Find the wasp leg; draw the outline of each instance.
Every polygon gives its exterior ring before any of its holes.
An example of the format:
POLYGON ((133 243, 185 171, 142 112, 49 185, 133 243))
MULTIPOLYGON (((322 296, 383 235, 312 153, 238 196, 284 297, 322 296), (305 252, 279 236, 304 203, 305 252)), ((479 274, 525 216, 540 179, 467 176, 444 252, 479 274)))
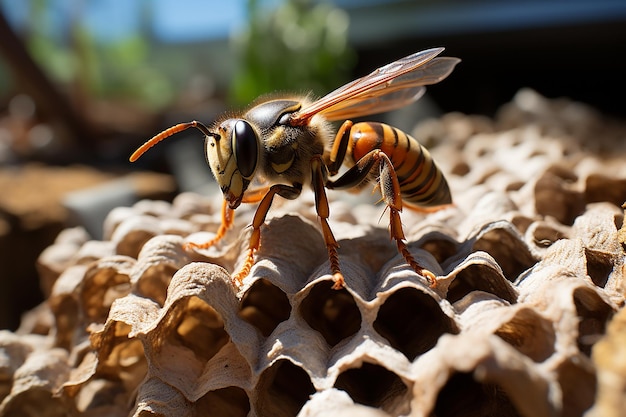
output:
POLYGON ((281 184, 276 184, 271 186, 259 203, 252 222, 252 233, 250 237, 248 248, 245 260, 237 273, 232 276, 233 281, 238 287, 249 273, 254 263, 254 254, 260 247, 260 227, 264 224, 266 216, 271 206, 274 196, 277 194, 286 199, 295 199, 301 194, 302 184, 295 184, 292 186, 281 184))
POLYGON ((312 186, 315 196, 316 211, 319 217, 324 239, 327 249, 330 263, 330 267, 333 274, 334 283, 332 289, 340 289, 344 287, 345 283, 343 276, 340 270, 338 251, 339 246, 331 230, 327 220, 329 216, 329 205, 325 189, 325 184, 327 181, 328 171, 322 160, 321 156, 316 156, 311 160, 312 174, 312 186))
POLYGON ((327 168, 331 176, 337 174, 344 160, 350 142, 350 132, 353 125, 352 121, 346 119, 337 132, 330 155, 330 163, 327 168))
POLYGON ((245 204, 253 203, 257 203, 262 200, 262 199, 269 190, 269 187, 261 187, 246 191, 241 202, 245 204))
MULTIPOLYGON (((234 221, 234 217, 235 213, 233 209, 230 209, 226 200, 223 200, 222 209, 222 221, 220 227, 219 227, 215 237, 209 241, 201 243, 188 242, 184 244, 184 250, 195 249, 206 249, 214 245, 225 236, 226 232, 231 228, 234 221)), ((267 192, 270 187, 264 187, 247 192, 242 199, 242 203, 258 203, 267 192)))
POLYGON ((378 185, 382 195, 382 199, 386 204, 390 211, 390 232, 391 238, 395 240, 398 250, 402 255, 409 266, 417 273, 425 277, 429 280, 431 287, 436 287, 437 283, 436 276, 430 271, 421 266, 415 259, 409 251, 405 243, 405 237, 401 221, 400 214, 402 210, 402 201, 399 182, 393 166, 389 158, 385 153, 378 149, 374 149, 361 158, 356 164, 347 171, 340 177, 335 180, 330 180, 326 182, 326 188, 333 189, 351 188, 357 186, 367 179, 369 172, 379 166, 379 181, 378 185))
POLYGON ((216 244, 220 240, 224 237, 227 231, 232 225, 234 221, 234 210, 229 207, 227 201, 223 200, 221 216, 222 220, 215 237, 207 242, 199 243, 189 242, 184 244, 184 250, 195 249, 206 249, 216 244))

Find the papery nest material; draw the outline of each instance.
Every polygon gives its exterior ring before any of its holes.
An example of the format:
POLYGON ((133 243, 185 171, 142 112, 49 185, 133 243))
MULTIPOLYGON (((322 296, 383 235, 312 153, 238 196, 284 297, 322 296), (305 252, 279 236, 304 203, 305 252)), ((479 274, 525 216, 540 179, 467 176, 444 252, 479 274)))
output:
POLYGON ((453 114, 418 125, 414 135, 435 144, 429 148, 448 176, 457 206, 429 215, 404 210, 403 215, 409 250, 418 261, 440 276, 440 284, 435 290, 404 263, 380 220, 382 207, 332 202, 330 221, 340 243, 340 258, 347 288, 334 291, 326 254, 310 196, 276 205, 262 230, 263 243, 252 271, 240 290, 232 286, 229 275, 242 258, 247 210, 238 211, 237 224, 222 244, 206 250, 185 251, 182 244, 212 236, 220 222, 219 200, 183 193, 171 203, 146 201, 111 212, 104 225, 105 241, 91 241, 79 230, 65 231, 38 261, 48 294, 47 303, 29 315, 19 333, 0 332, 0 370, 3 376, 1 415, 55 415, 72 412, 87 415, 173 415, 286 416, 290 415, 409 416, 568 416, 572 415, 617 416, 623 411, 625 378, 618 344, 623 337, 625 235, 621 205, 626 198, 626 170, 623 166, 625 126, 604 122, 596 112, 568 101, 549 101, 526 89, 501 111, 497 120, 453 114), (586 145, 597 126, 605 126, 592 152, 586 145), (45 409, 32 407, 34 399, 44 402, 45 409))

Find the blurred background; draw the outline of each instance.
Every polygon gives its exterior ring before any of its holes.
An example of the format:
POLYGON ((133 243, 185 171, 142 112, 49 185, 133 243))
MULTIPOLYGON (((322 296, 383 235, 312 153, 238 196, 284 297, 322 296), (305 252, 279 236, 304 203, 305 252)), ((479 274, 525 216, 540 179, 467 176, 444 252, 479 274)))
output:
POLYGON ((176 123, 196 119, 209 123, 224 110, 249 104, 256 96, 277 91, 313 92, 320 96, 348 81, 405 55, 435 46, 446 46, 445 55, 461 57, 462 62, 445 82, 430 88, 427 96, 414 106, 383 117, 409 132, 419 119, 451 111, 491 116, 521 88, 530 87, 548 97, 571 97, 617 118, 625 118, 626 30, 626 2, 622 0, 410 0, 226 0, 0 0, 0 328, 16 329, 22 312, 38 304, 51 289, 39 283, 35 260, 64 227, 82 225, 93 240, 102 238, 102 219, 111 208, 145 198, 171 199, 178 191, 211 192, 211 174, 204 162, 202 141, 197 131, 182 134, 153 149, 132 166, 127 160, 131 152, 152 135, 176 123))

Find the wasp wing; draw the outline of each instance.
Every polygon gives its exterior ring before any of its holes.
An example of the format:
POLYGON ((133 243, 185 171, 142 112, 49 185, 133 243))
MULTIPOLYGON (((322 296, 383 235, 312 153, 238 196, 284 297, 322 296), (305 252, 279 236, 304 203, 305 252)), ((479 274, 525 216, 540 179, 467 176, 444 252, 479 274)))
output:
POLYGON ((327 120, 333 121, 350 119, 356 117, 373 114, 382 113, 406 106, 416 101, 423 96, 426 90, 422 85, 417 87, 409 88, 384 93, 386 94, 379 96, 374 95, 367 98, 358 98, 349 99, 339 105, 334 106, 321 112, 327 120))
POLYGON ((345 100, 319 112, 329 120, 338 120, 390 111, 410 104, 422 97, 426 90, 425 85, 438 83, 449 75, 460 60, 456 58, 443 57, 433 59, 422 66, 412 71, 391 80, 384 84, 380 84, 353 97, 345 100))
POLYGON ((447 77, 459 61, 455 58, 434 58, 443 51, 443 48, 435 48, 413 54, 379 68, 368 75, 353 81, 337 89, 300 110, 292 116, 290 121, 292 125, 299 125, 306 124, 315 114, 322 114, 330 120, 355 117, 387 111, 404 106, 418 99, 423 93, 421 86, 436 83, 447 77))

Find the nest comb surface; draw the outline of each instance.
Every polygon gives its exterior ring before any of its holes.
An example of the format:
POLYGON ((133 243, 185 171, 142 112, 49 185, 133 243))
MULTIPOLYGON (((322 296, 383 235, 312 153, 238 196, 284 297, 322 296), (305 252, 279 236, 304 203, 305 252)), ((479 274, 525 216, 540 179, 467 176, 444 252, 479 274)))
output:
POLYGON ((626 408, 625 315, 623 202, 626 198, 626 128, 601 116, 585 106, 565 100, 548 101, 530 90, 521 92, 492 119, 453 114, 418 125, 413 134, 429 147, 450 182, 456 206, 428 215, 402 212, 408 244, 416 259, 439 276, 437 289, 409 269, 389 239, 381 206, 347 203, 334 193, 330 221, 340 244, 340 260, 347 284, 343 290, 333 290, 326 252, 309 195, 274 207, 262 232, 262 245, 256 263, 241 289, 231 286, 229 273, 239 265, 252 208, 238 209, 235 228, 217 247, 198 251, 183 251, 184 241, 205 241, 220 224, 220 200, 184 193, 170 203, 146 201, 112 211, 104 224, 105 241, 92 241, 79 229, 68 229, 39 258, 41 279, 54 284, 44 304, 27 315, 17 333, 0 332, 0 414, 6 416, 53 416, 69 414, 91 416, 290 416, 344 415, 349 416, 618 416, 626 408))

